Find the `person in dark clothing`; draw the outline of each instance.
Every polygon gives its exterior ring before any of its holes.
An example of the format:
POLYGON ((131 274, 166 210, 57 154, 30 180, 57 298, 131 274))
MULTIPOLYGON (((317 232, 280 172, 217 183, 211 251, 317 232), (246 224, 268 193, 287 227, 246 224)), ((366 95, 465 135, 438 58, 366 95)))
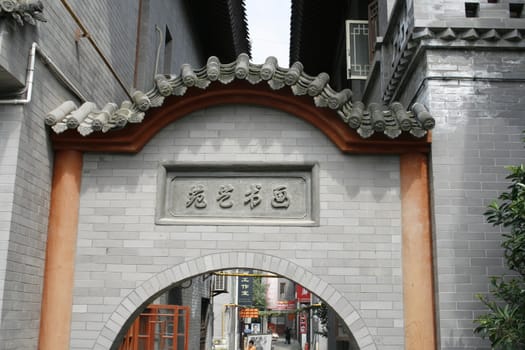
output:
POLYGON ((287 327, 285 331, 285 334, 286 344, 290 344, 291 336, 291 331, 289 327, 287 327))

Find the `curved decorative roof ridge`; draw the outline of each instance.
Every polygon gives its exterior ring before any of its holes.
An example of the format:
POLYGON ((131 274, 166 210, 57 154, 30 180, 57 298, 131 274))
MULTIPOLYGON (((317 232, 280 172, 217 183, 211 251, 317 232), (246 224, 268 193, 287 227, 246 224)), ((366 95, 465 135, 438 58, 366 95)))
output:
POLYGON ((235 80, 246 80, 253 85, 265 81, 274 91, 289 86, 293 94, 298 96, 307 95, 312 97, 317 107, 326 107, 336 111, 340 118, 365 139, 376 133, 382 133, 393 139, 406 132, 421 139, 435 124, 434 119, 422 104, 415 104, 409 112, 398 102, 393 103, 388 107, 375 103, 370 103, 367 108, 361 101, 353 102, 350 88, 337 92, 330 87, 328 74, 322 73, 316 76, 310 76, 303 71, 303 65, 297 61, 289 68, 279 68, 276 57, 269 56, 262 65, 250 63, 248 54, 242 53, 231 63, 221 63, 217 57, 211 56, 204 67, 195 70, 188 64, 182 64, 179 76, 160 74, 155 77, 155 86, 147 92, 135 90, 132 94, 133 101, 123 101, 120 107, 113 103, 108 103, 101 110, 93 102, 86 102, 78 109, 72 101, 65 102, 46 116, 45 121, 57 134, 75 128, 83 137, 97 131, 106 132, 110 130, 123 128, 127 123, 141 123, 148 109, 162 106, 165 98, 172 95, 183 96, 189 88, 206 89, 213 81, 228 84, 235 80))

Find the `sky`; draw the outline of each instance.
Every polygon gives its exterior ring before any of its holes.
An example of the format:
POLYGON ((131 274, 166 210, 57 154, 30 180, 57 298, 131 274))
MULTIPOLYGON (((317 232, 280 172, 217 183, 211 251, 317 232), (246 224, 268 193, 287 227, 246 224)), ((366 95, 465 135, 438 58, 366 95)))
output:
POLYGON ((249 35, 251 46, 252 57, 251 62, 257 64, 263 63, 268 56, 275 56, 278 60, 279 66, 285 68, 289 67, 289 47, 290 27, 291 5, 290 0, 245 0, 249 35))

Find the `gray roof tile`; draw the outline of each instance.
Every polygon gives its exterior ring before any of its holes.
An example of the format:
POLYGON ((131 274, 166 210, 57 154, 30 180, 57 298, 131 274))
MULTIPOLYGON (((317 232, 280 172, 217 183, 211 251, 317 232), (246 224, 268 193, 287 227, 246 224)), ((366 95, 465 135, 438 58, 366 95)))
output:
POLYGON ((188 89, 206 89, 211 83, 218 82, 228 84, 235 80, 245 80, 254 85, 266 83, 273 91, 289 87, 294 95, 307 95, 312 97, 315 105, 320 108, 329 108, 335 111, 349 127, 355 130, 361 137, 366 138, 378 133, 393 139, 404 133, 409 133, 418 138, 424 137, 428 131, 434 127, 435 123, 434 119, 422 104, 415 104, 410 111, 397 102, 387 106, 377 103, 370 103, 367 107, 360 101, 352 101, 352 93, 348 88, 337 92, 330 87, 328 74, 322 73, 316 76, 311 76, 303 72, 303 65, 298 61, 289 68, 279 67, 275 57, 268 57, 263 64, 252 64, 247 54, 240 54, 235 61, 225 64, 220 62, 218 58, 213 56, 208 59, 206 66, 196 69, 187 64, 182 65, 180 75, 156 75, 155 86, 149 92, 135 91, 131 94, 133 101, 123 101, 119 108, 115 103, 108 103, 101 110, 93 102, 87 102, 78 108, 69 100, 46 115, 45 122, 56 134, 74 128, 83 136, 96 132, 107 132, 111 130, 124 128, 128 123, 139 123, 148 116, 147 112, 150 108, 163 106, 164 98, 171 95, 183 96, 188 89))

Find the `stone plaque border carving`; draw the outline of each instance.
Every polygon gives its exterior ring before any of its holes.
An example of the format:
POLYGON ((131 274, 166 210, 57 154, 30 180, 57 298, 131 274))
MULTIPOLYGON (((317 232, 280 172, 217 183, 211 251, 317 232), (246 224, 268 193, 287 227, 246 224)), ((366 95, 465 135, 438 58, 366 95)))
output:
MULTIPOLYGON (((155 223, 159 225, 267 225, 282 226, 319 226, 319 165, 313 162, 273 163, 196 163, 162 162, 159 165, 157 181, 157 197, 155 219, 155 223), (295 196, 291 194, 291 202, 300 198, 300 204, 284 208, 284 203, 268 202, 272 198, 265 198, 265 205, 267 209, 258 208, 260 215, 247 215, 249 205, 243 203, 242 210, 223 211, 215 208, 221 204, 217 198, 217 192, 221 179, 225 179, 224 183, 240 183, 247 184, 252 180, 266 184, 279 184, 282 177, 283 182, 291 183, 289 191, 296 191, 295 196), (200 182, 214 185, 212 189, 208 189, 206 201, 200 203, 188 201, 188 191, 182 195, 179 183, 184 183, 190 192, 191 184, 200 182), (174 197, 181 197, 185 207, 180 203, 174 204, 174 197), (207 205, 213 205, 215 209, 203 210, 207 205)), ((247 201, 246 186, 238 190, 242 193, 243 199, 247 201)), ((237 196, 237 207, 242 207, 237 196)), ((224 202, 224 208, 229 208, 229 203, 224 202)))

